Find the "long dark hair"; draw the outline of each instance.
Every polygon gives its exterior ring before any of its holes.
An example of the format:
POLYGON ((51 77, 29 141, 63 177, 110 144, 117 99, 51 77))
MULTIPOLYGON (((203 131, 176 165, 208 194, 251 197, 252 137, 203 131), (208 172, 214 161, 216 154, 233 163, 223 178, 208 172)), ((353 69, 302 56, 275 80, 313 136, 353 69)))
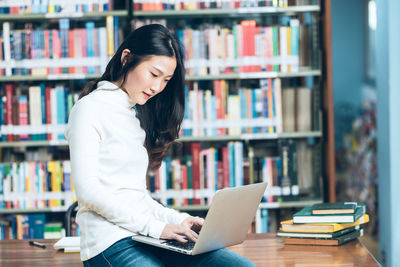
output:
POLYGON ((169 148, 179 136, 185 108, 184 89, 184 66, 179 41, 170 31, 160 24, 149 24, 141 27, 131 32, 120 46, 108 64, 104 73, 100 78, 91 82, 85 87, 80 95, 80 98, 95 90, 98 82, 104 80, 113 82, 118 81, 122 81, 122 87, 126 79, 127 73, 146 60, 155 55, 173 57, 176 59, 177 65, 173 75, 162 92, 151 98, 143 105, 136 105, 137 116, 141 126, 146 132, 145 146, 149 156, 149 168, 154 169, 159 168, 163 159, 167 154, 169 148), (124 49, 129 49, 131 52, 124 67, 121 62, 121 56, 124 49))

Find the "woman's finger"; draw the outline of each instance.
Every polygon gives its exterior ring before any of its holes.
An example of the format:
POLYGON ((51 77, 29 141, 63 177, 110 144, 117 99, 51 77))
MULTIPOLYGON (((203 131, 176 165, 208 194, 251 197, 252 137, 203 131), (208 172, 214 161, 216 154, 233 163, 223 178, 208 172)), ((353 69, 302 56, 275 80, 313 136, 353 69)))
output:
POLYGON ((188 230, 184 232, 185 236, 194 242, 196 242, 197 241, 198 235, 193 231, 189 229, 188 230))
POLYGON ((195 223, 199 225, 203 225, 204 221, 204 219, 200 217, 195 217, 195 223))
POLYGON ((191 230, 190 229, 190 233, 196 238, 196 241, 198 239, 198 235, 195 231, 191 230))
POLYGON ((187 240, 183 238, 183 237, 178 234, 174 234, 173 239, 174 239, 180 242, 185 243, 187 242, 187 240))

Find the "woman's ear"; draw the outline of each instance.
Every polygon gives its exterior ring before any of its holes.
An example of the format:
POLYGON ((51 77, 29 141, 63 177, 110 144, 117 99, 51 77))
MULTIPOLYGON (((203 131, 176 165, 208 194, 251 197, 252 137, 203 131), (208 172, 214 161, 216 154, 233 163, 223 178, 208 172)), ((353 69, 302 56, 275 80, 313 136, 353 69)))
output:
POLYGON ((122 52, 121 57, 121 61, 123 67, 126 63, 128 58, 127 56, 131 53, 129 49, 124 49, 122 52))

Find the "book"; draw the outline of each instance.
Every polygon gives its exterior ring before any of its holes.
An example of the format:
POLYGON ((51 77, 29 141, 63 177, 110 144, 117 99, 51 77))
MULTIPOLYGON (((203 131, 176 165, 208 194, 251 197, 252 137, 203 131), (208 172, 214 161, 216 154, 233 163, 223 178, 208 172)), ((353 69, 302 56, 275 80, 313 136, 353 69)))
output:
POLYGON ((331 214, 313 215, 312 213, 311 206, 304 207, 303 209, 293 215, 293 223, 353 223, 357 221, 361 217, 365 214, 366 209, 365 205, 358 205, 354 214, 337 214, 329 215, 331 214))
POLYGON ((283 200, 292 200, 296 199, 293 196, 299 195, 298 178, 298 165, 297 158, 296 141, 293 139, 285 139, 279 141, 279 149, 280 157, 282 161, 282 178, 281 182, 282 190, 283 200))
MULTIPOLYGON (((193 191, 195 194, 195 191, 200 189, 200 174, 199 176, 200 170, 200 160, 199 156, 201 148, 201 144, 199 143, 192 143, 191 146, 192 166, 192 179, 193 191)), ((193 204, 198 205, 199 205, 201 201, 200 200, 199 198, 194 197, 193 200, 193 204)))
POLYGON ((357 206, 357 202, 337 202, 333 203, 320 203, 312 205, 311 210, 312 210, 312 214, 353 214, 356 210, 357 206))
POLYGON ((310 233, 308 232, 288 232, 280 230, 277 232, 277 236, 284 237, 288 237, 309 238, 334 238, 347 234, 356 230, 360 229, 360 225, 356 225, 351 227, 340 230, 333 232, 310 233))
POLYGON ((312 129, 312 89, 303 87, 305 88, 296 88, 295 97, 295 127, 296 131, 303 132, 311 131, 312 129))
POLYGON ((365 229, 360 229, 351 232, 347 234, 334 238, 327 239, 313 238, 297 238, 285 237, 284 240, 284 244, 306 245, 318 245, 333 246, 337 246, 345 243, 355 239, 364 235, 365 231, 365 229))
POLYGON ((313 146, 308 143, 307 140, 296 140, 297 162, 297 166, 302 166, 297 168, 298 174, 298 185, 300 189, 304 192, 312 192, 316 187, 317 182, 313 175, 313 171, 315 171, 313 168, 313 146))
POLYGON ((295 88, 286 88, 282 90, 282 115, 283 131, 286 132, 294 132, 295 130, 295 116, 296 118, 295 111, 295 88))
POLYGON ((57 250, 63 249, 65 253, 76 252, 80 252, 80 237, 78 236, 75 236, 71 237, 64 237, 59 240, 55 243, 53 247, 57 250))

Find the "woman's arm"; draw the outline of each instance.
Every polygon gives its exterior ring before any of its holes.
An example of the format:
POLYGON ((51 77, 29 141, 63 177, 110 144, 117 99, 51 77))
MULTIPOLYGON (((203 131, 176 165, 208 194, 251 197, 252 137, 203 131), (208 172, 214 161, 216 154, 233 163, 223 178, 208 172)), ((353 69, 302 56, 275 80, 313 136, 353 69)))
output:
POLYGON ((171 224, 181 224, 184 220, 190 216, 189 214, 185 213, 181 213, 173 209, 165 207, 153 199, 148 195, 149 200, 150 201, 153 209, 153 213, 154 217, 171 224))
POLYGON ((198 234, 204 222, 204 218, 190 216, 189 214, 177 212, 176 210, 165 207, 153 199, 148 195, 149 199, 153 204, 153 208, 154 216, 157 218, 168 222, 162 233, 160 237, 166 239, 175 239, 181 242, 187 242, 182 237, 183 234, 188 237, 191 241, 197 242, 198 234))
POLYGON ((101 183, 99 179, 99 153, 101 137, 99 119, 102 113, 96 112, 96 105, 82 98, 74 107, 71 112, 66 133, 70 148, 70 155, 72 171, 72 176, 78 201, 84 206, 89 209, 104 217, 109 221, 133 232, 137 232, 141 234, 159 238, 166 224, 163 220, 155 217, 149 205, 146 193, 138 191, 136 197, 135 201, 129 202, 115 194, 101 183))

